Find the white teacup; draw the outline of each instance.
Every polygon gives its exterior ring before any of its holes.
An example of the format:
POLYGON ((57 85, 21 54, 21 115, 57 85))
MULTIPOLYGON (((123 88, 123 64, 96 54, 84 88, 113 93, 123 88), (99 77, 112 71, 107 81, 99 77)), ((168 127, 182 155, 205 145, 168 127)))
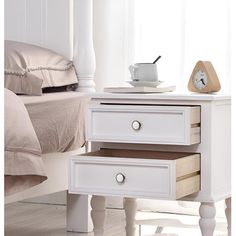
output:
POLYGON ((131 74, 131 79, 135 81, 147 81, 149 82, 158 81, 157 66, 155 63, 137 63, 133 65, 128 66, 131 74))

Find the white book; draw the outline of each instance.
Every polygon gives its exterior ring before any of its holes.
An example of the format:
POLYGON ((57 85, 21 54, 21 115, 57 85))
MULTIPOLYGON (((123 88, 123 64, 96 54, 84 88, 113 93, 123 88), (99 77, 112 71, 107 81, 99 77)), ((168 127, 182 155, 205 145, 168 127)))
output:
POLYGON ((172 85, 171 86, 167 86, 149 87, 145 86, 133 87, 127 87, 108 87, 104 88, 104 92, 113 93, 161 93, 174 91, 176 88, 176 86, 172 85))

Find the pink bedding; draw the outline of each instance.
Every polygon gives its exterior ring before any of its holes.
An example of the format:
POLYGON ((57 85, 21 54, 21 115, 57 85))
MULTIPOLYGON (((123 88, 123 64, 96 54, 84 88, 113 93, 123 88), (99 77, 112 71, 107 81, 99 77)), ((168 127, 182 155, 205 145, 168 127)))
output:
POLYGON ((68 92, 45 94, 41 96, 18 96, 5 88, 5 194, 8 195, 18 192, 40 183, 47 179, 44 169, 41 153, 58 152, 63 152, 75 149, 81 147, 85 141, 85 110, 89 99, 82 94, 77 92, 68 92))
POLYGON ((78 92, 74 92, 63 92, 43 94, 42 96, 25 96, 21 95, 19 97, 24 103, 34 128, 42 149, 42 153, 63 152, 73 150, 79 148, 84 145, 85 141, 85 112, 88 102, 88 98, 83 94, 78 92))
POLYGON ((5 104, 4 109, 5 115, 4 119, 5 139, 5 149, 4 147, 5 155, 5 194, 8 195, 25 189, 40 183, 47 179, 44 169, 43 161, 41 157, 42 151, 38 140, 27 111, 22 101, 14 93, 5 88, 4 93, 5 104))

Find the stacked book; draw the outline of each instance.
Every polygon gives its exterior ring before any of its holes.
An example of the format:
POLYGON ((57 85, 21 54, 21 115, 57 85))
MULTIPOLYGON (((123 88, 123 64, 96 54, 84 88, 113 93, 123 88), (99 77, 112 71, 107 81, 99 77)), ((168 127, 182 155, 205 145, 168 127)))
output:
POLYGON ((108 87, 104 88, 104 92, 113 93, 158 93, 171 92, 175 90, 176 88, 176 86, 172 85, 162 85, 162 84, 156 87, 142 86, 127 87, 129 86, 119 87, 108 87))

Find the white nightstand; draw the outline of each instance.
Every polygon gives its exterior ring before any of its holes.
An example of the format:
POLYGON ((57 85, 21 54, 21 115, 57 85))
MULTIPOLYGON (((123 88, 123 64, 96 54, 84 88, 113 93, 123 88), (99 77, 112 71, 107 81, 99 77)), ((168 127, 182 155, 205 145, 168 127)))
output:
POLYGON ((226 212, 228 223, 228 230, 230 236, 231 186, 231 164, 230 115, 231 103, 230 96, 222 95, 194 94, 107 94, 93 94, 88 110, 87 123, 87 140, 91 142, 91 152, 78 156, 72 157, 70 161, 70 193, 79 194, 89 194, 93 195, 91 203, 95 235, 103 235, 103 230, 105 215, 105 196, 121 196, 125 198, 124 204, 126 215, 126 236, 135 236, 135 228, 134 221, 136 209, 135 198, 144 198, 173 200, 180 199, 201 202, 200 213, 201 218, 199 222, 203 236, 213 236, 215 225, 215 202, 226 198, 226 212))

